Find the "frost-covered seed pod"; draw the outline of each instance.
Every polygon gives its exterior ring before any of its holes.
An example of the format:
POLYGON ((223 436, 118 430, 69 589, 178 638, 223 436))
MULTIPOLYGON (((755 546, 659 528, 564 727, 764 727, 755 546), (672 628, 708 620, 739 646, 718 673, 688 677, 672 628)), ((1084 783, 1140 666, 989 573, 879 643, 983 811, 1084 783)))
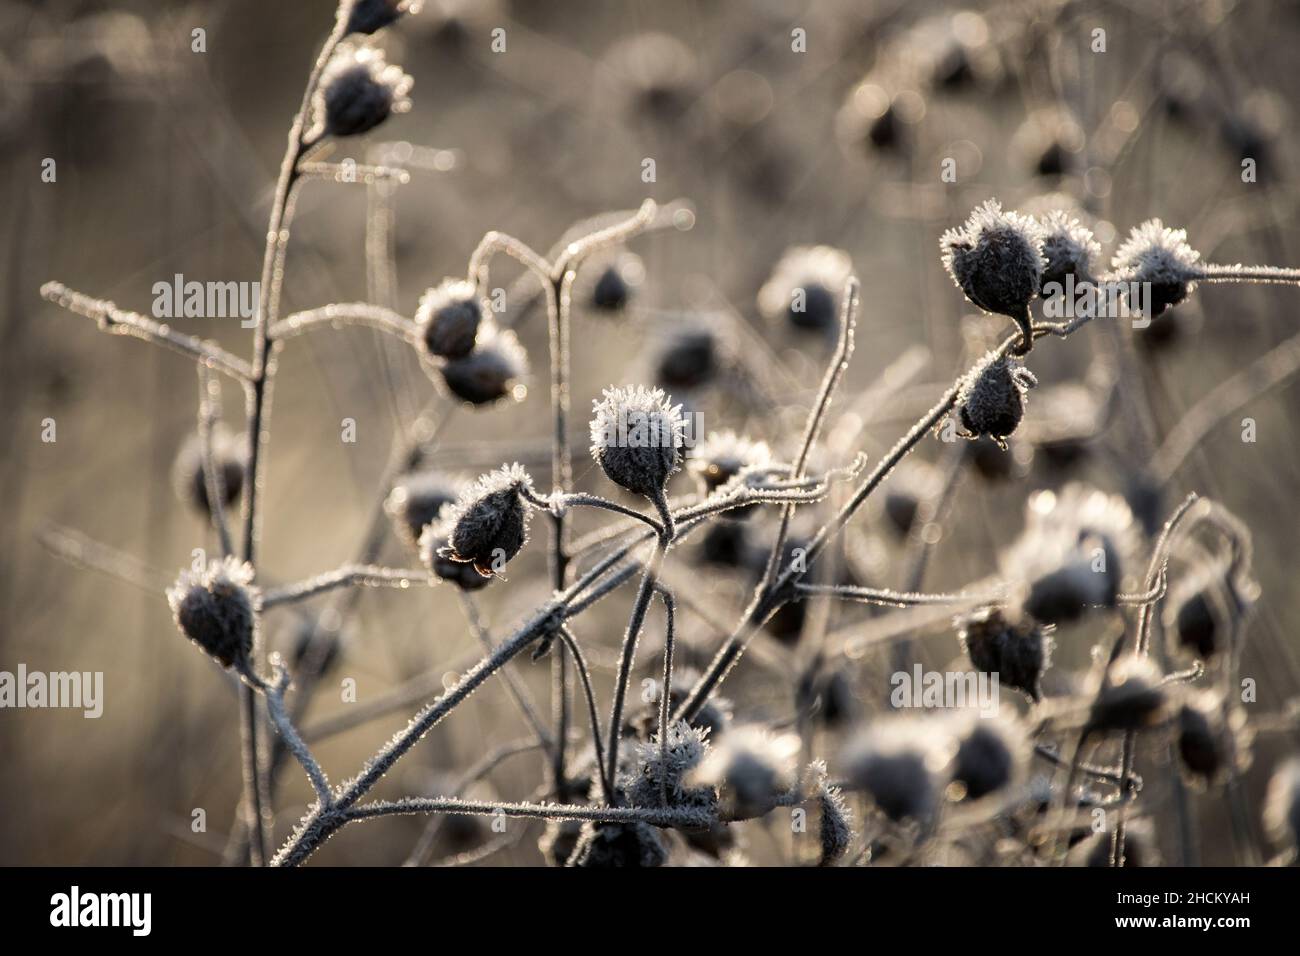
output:
POLYGON ((431 547, 436 535, 445 535, 447 543, 435 553, 454 562, 471 564, 479 574, 488 577, 498 573, 518 554, 526 542, 531 509, 521 492, 531 485, 531 479, 520 465, 513 464, 483 476, 461 494, 456 503, 444 509, 438 526, 429 525, 421 542, 422 547, 431 547))
POLYGON ((610 480, 629 491, 654 499, 662 496, 668 480, 680 467, 685 443, 681 406, 673 406, 662 390, 637 386, 605 389, 602 400, 593 401, 593 417, 590 424, 591 454, 610 480))
POLYGON ((474 284, 458 279, 445 279, 436 287, 428 289, 421 298, 415 317, 420 333, 420 341, 431 356, 448 359, 462 359, 473 351, 480 325, 488 310, 474 284))
POLYGON ((315 133, 341 137, 360 135, 378 126, 392 114, 404 112, 410 109, 409 93, 414 81, 400 67, 388 64, 382 49, 366 44, 346 42, 340 44, 321 76, 314 100, 315 133))
POLYGON ((252 653, 256 628, 255 597, 252 587, 253 569, 246 563, 229 557, 209 563, 203 571, 185 570, 166 594, 175 622, 182 633, 224 666, 245 665, 252 653))

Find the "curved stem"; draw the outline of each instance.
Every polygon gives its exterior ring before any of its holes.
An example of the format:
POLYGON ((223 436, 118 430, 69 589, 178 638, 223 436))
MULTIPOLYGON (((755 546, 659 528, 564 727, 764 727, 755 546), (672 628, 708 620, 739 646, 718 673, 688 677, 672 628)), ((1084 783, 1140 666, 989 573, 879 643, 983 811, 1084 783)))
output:
POLYGON ((279 341, 322 327, 343 324, 366 325, 397 336, 410 344, 414 339, 417 327, 411 320, 391 309, 369 303, 356 302, 352 303, 334 303, 314 309, 295 313, 275 323, 270 330, 272 340, 279 341))
POLYGON ((616 779, 621 736, 621 730, 626 693, 634 662, 637 642, 667 549, 667 538, 659 539, 651 559, 645 568, 638 593, 635 599, 624 638, 615 685, 606 756, 608 779, 616 779))

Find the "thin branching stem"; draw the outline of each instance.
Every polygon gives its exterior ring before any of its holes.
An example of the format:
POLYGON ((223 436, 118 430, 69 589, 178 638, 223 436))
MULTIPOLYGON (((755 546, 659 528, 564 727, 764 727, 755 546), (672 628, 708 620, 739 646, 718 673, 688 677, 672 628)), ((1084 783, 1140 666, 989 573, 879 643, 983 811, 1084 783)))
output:
POLYGON ((263 610, 304 600, 322 593, 345 587, 362 587, 408 589, 418 585, 433 587, 439 583, 439 579, 430 575, 427 570, 349 564, 335 570, 292 584, 265 590, 262 596, 261 606, 263 610))
POLYGON ((515 803, 496 803, 450 798, 432 798, 410 797, 394 801, 375 801, 350 808, 342 814, 346 821, 360 820, 392 815, 434 813, 444 813, 557 820, 574 820, 600 822, 639 822, 659 827, 700 829, 716 822, 716 817, 708 810, 690 807, 605 807, 585 805, 515 803))
POLYGON ((639 636, 668 546, 667 538, 662 536, 657 543, 651 558, 644 569, 640 586, 633 605, 623 643, 614 690, 611 717, 608 729, 607 762, 607 775, 611 780, 616 776, 622 730, 623 711, 628 684, 630 680, 639 636))
POLYGON ((414 322, 394 310, 382 306, 361 302, 334 303, 314 309, 294 313, 275 323, 271 329, 271 336, 274 340, 279 341, 323 327, 335 327, 345 325, 362 325, 378 329, 396 336, 409 344, 413 342, 417 331, 414 322))
MULTIPOLYGON (((790 476, 796 481, 803 478, 808 459, 819 435, 836 388, 846 370, 852 356, 859 290, 857 278, 850 277, 842 290, 838 340, 836 350, 828 366, 817 395, 807 418, 799 449, 790 476)), ((770 587, 775 579, 784 551, 789 528, 796 505, 791 503, 783 507, 777 533, 763 576, 764 587, 770 587)))
POLYGON ((101 329, 112 334, 131 336, 169 349, 196 360, 243 383, 251 381, 253 374, 252 367, 242 359, 207 341, 177 332, 167 325, 133 312, 121 309, 111 301, 97 299, 75 291, 59 282, 51 281, 42 285, 40 293, 43 298, 71 312, 95 320, 101 329))
POLYGON ((578 642, 568 625, 561 625, 557 630, 557 636, 572 657, 587 706, 595 756, 600 778, 602 799, 607 803, 612 803, 614 791, 614 782, 610 777, 604 763, 603 745, 597 705, 591 678, 590 668, 578 642))

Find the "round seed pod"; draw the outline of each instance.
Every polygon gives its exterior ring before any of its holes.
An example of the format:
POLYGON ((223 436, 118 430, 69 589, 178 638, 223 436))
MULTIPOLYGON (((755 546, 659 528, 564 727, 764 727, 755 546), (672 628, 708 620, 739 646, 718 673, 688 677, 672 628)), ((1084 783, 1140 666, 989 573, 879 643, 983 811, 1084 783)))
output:
POLYGON ((460 359, 470 354, 474 348, 479 327, 488 310, 475 285, 464 280, 446 279, 436 287, 427 290, 421 298, 415 317, 420 333, 420 341, 431 356, 449 359, 460 359))
POLYGON ((946 231, 940 241, 943 263, 954 282, 975 305, 987 312, 1009 316, 1021 325, 1023 335, 1028 336, 1028 305, 1041 288, 1044 265, 1041 230, 1033 219, 1004 211, 996 200, 990 200, 975 209, 963 227, 946 231))
MULTIPOLYGON (((1153 830, 1148 819, 1129 820, 1126 829, 1125 854, 1121 866, 1126 867, 1146 867, 1159 866, 1159 857, 1155 843, 1153 830)), ((1072 847, 1067 856, 1067 866, 1105 868, 1111 865, 1112 833, 1107 830, 1091 834, 1072 847)))
POLYGON ((965 798, 975 800, 1006 790, 1018 782, 1023 774, 1028 749, 1028 742, 1019 723, 1007 717, 985 718, 977 713, 959 716, 955 732, 958 744, 953 763, 952 780, 963 787, 965 798))
POLYGON ((684 390, 701 388, 711 383, 721 371, 721 346, 714 331, 706 326, 680 330, 671 334, 661 347, 654 360, 655 380, 663 389, 684 390))
POLYGON ((673 406, 662 390, 635 387, 605 389, 602 400, 593 402, 593 418, 590 424, 591 454, 609 479, 625 489, 653 499, 662 495, 669 478, 680 467, 685 441, 680 405, 673 406))
POLYGON ((420 0, 352 0, 347 12, 348 18, 347 33, 370 35, 395 22, 405 14, 418 12, 421 5, 420 0))
MULTIPOLYGON (((701 494, 707 496, 730 483, 746 469, 762 468, 772 464, 771 451, 765 443, 752 441, 728 430, 712 433, 693 450, 688 467, 700 487, 701 494)), ((741 520, 752 513, 755 506, 749 505, 720 513, 719 518, 731 521, 741 520)))
POLYGON ((251 586, 253 571, 251 566, 229 557, 210 563, 203 571, 184 571, 166 594, 175 622, 182 633, 225 667, 246 664, 253 649, 256 623, 254 594, 251 586))
POLYGON ((598 823, 587 822, 583 824, 577 843, 567 865, 578 867, 601 868, 626 867, 659 867, 668 861, 668 850, 656 829, 642 822, 619 823, 602 822, 598 823))
POLYGON ((959 416, 968 437, 988 436, 1005 447, 1005 439, 1016 430, 1024 416, 1026 391, 1037 384, 1036 378, 1016 360, 990 353, 968 375, 958 396, 959 416))
POLYGON ((1151 219, 1134 228, 1126 240, 1118 249, 1112 261, 1112 270, 1117 281, 1143 286, 1149 290, 1149 300, 1144 314, 1153 319, 1184 300, 1194 288, 1201 269, 1200 255, 1187 244, 1185 230, 1168 229, 1159 219, 1151 219))
POLYGON ((775 735, 760 727, 749 725, 731 729, 722 741, 708 753, 686 780, 691 787, 717 788, 719 804, 726 819, 739 820, 760 817, 771 811, 796 784, 796 762, 799 746, 798 738, 790 734, 775 735))
POLYGON ((421 539, 422 550, 431 549, 437 534, 445 534, 447 543, 435 553, 453 562, 472 565, 479 575, 490 577, 500 572, 509 561, 515 557, 527 541, 527 531, 531 510, 520 491, 531 484, 531 480, 521 466, 514 464, 485 475, 464 491, 455 504, 444 509, 438 531, 429 525, 421 539))
POLYGON ((1040 622, 1060 625, 1078 620, 1095 607, 1114 607, 1127 569, 1140 566, 1140 542, 1132 514, 1123 498, 1073 483, 1058 491, 1039 491, 1028 500, 1026 528, 1017 541, 999 559, 1006 579, 1017 584, 1020 607, 1040 622))
POLYGON ((1170 696, 1162 682, 1160 672, 1149 659, 1135 655, 1128 655, 1112 664, 1106 683, 1100 688, 1092 704, 1087 726, 1092 731, 1136 730, 1157 726, 1169 716, 1170 696))
POLYGON ((1177 583, 1166 606, 1163 622, 1167 633, 1173 635, 1183 651, 1205 661, 1213 660, 1223 649, 1224 640, 1223 627, 1220 621, 1220 605, 1214 600, 1215 587, 1227 587, 1225 570, 1220 562, 1213 561, 1196 568, 1177 583))
POLYGON ((316 132, 339 137, 360 135, 378 126, 393 113, 406 112, 410 107, 409 93, 414 81, 400 67, 387 64, 384 52, 375 46, 345 42, 340 45, 323 72, 314 100, 316 132))
POLYGON ((629 803, 634 806, 659 806, 665 787, 669 806, 691 806, 713 809, 716 804, 716 793, 709 787, 692 786, 687 779, 705 758, 709 750, 706 733, 682 720, 668 727, 666 755, 660 746, 657 732, 648 740, 634 743, 631 765, 618 782, 618 789, 625 794, 629 803))
POLYGON ((954 750, 951 739, 944 735, 934 735, 932 727, 912 718, 890 717, 871 724, 848 743, 841 754, 841 762, 849 785, 866 793, 885 816, 896 823, 911 819, 924 827, 930 824, 939 805, 954 750))
POLYGON ((583 831, 583 822, 576 820, 548 820, 537 845, 548 866, 564 867, 576 848, 583 831))
POLYGON ((1094 283, 1093 271, 1101 255, 1101 247, 1090 231, 1066 211, 1057 209, 1040 218, 1044 263, 1039 294, 1046 298, 1054 291, 1064 292, 1070 276, 1076 289, 1083 283, 1094 283))
POLYGON ((383 505, 399 536, 411 547, 418 550, 421 537, 425 527, 438 521, 443 507, 455 503, 465 484, 437 471, 424 471, 405 475, 396 481, 383 505))
POLYGON ((1045 627, 1028 616, 1017 617, 996 606, 987 606, 958 619, 958 638, 976 670, 997 675, 1000 684, 1022 691, 1035 701, 1041 700, 1041 676, 1050 665, 1052 646, 1051 627, 1045 627))
POLYGON ((939 492, 943 479, 937 468, 931 464, 912 458, 904 461, 886 481, 883 496, 883 514, 891 531, 900 539, 906 539, 911 532, 921 505, 939 492))
POLYGON ((437 522, 425 526, 418 541, 418 549, 423 562, 437 578, 453 584, 466 592, 479 590, 491 583, 492 577, 483 575, 473 563, 459 561, 447 556, 450 529, 441 523, 437 522))
POLYGON ((844 250, 823 246, 794 246, 785 252, 758 293, 758 310, 768 321, 786 323, 794 329, 811 332, 828 332, 838 326, 842 292, 852 272, 852 260, 844 250))
POLYGON ((717 521, 708 525, 701 538, 698 550, 699 559, 702 563, 731 568, 740 568, 747 560, 750 550, 750 539, 747 525, 734 521, 717 521))
POLYGON ((450 392, 462 400, 474 406, 491 405, 510 396, 521 398, 519 380, 528 372, 527 356, 513 331, 500 329, 492 323, 484 323, 479 329, 476 347, 466 357, 446 362, 440 369, 443 380, 450 392))
POLYGON ((700 70, 696 54, 680 40, 666 33, 646 31, 615 43, 603 59, 603 65, 615 79, 627 110, 633 117, 658 122, 678 121, 695 100, 700 90, 700 70))
POLYGON ((1250 744, 1250 736, 1245 726, 1244 715, 1229 708, 1223 695, 1212 689, 1187 694, 1178 710, 1177 727, 1177 747, 1185 775, 1195 784, 1207 784, 1218 781, 1229 768, 1240 769, 1247 761, 1250 744))
MULTIPOLYGON (((222 504, 225 509, 232 508, 240 499, 247 460, 247 442, 241 437, 237 437, 221 424, 212 429, 211 440, 213 461, 222 481, 222 504)), ((203 463, 201 438, 193 433, 181 446, 172 467, 172 484, 178 496, 203 516, 210 516, 211 512, 203 463)))
POLYGON ((826 866, 833 864, 844 856, 852 842, 854 836, 853 821, 853 813, 839 788, 829 786, 823 781, 819 788, 817 799, 820 816, 819 833, 822 853, 819 865, 826 866))

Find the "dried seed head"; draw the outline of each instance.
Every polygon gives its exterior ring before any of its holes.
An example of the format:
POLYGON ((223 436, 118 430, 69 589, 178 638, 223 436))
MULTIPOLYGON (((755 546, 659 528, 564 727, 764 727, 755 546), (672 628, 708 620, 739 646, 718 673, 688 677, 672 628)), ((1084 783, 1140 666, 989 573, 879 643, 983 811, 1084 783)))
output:
POLYGON ((343 0, 348 19, 347 32, 370 35, 395 22, 404 15, 418 13, 421 5, 421 0, 343 0))
POLYGON ((1251 737, 1241 710, 1230 708, 1222 693, 1209 689, 1185 694, 1178 713, 1177 744, 1185 775, 1195 784, 1209 784, 1219 781, 1229 769, 1242 770, 1248 762, 1251 737))
POLYGON ((458 561, 448 556, 450 528, 444 521, 437 521, 424 527, 416 544, 421 560, 435 576, 456 586, 464 591, 475 591, 487 586, 492 581, 492 577, 482 575, 473 563, 458 561))
POLYGON ((1005 448, 1005 439, 1015 431, 1024 415, 1026 392, 1037 384, 1036 378, 1016 360, 990 352, 970 373, 963 384, 958 397, 960 419, 968 437, 990 436, 1005 448))
POLYGON ((1067 382, 1043 387, 1036 391, 1034 402, 1026 408, 1026 416, 1019 435, 1032 443, 1046 465, 1055 472, 1066 472, 1087 459, 1091 453, 1090 444, 1098 435, 1105 422, 1106 404, 1095 389, 1083 382, 1067 382))
POLYGON ((841 758, 847 780, 852 787, 864 791, 887 817, 896 822, 911 819, 925 827, 931 822, 946 784, 955 748, 954 743, 947 735, 935 733, 935 725, 912 718, 896 716, 876 721, 863 730, 845 746, 841 758))
POLYGON ((1007 716, 985 717, 976 712, 956 715, 953 732, 958 742, 951 778, 964 789, 964 797, 974 800, 1011 788, 1023 777, 1029 749, 1024 729, 1016 719, 1007 716))
POLYGON ((575 820, 552 820, 547 821, 542 835, 538 841, 538 848, 547 864, 556 867, 563 867, 572 856, 583 833, 583 822, 575 820))
POLYGON ((622 87, 628 109, 635 115, 661 121, 676 119, 691 105, 697 95, 700 79, 697 57, 689 47, 675 37, 661 32, 644 32, 620 41, 612 46, 604 59, 604 64, 622 87))
POLYGON ((575 298, 586 301, 597 312, 608 314, 621 312, 631 300, 644 279, 645 269, 640 257, 624 250, 596 253, 587 269, 580 273, 575 290, 575 298))
POLYGON ((475 406, 489 405, 508 397, 522 398, 522 385, 518 381, 527 374, 528 366, 526 353, 513 331, 501 329, 492 322, 483 322, 480 327, 475 348, 465 357, 446 362, 440 369, 443 380, 449 390, 458 398, 475 406))
POLYGON ((1091 705, 1087 728, 1094 731, 1135 730, 1159 725, 1168 717, 1171 700, 1169 692, 1163 685, 1161 674, 1149 658, 1132 654, 1115 661, 1091 705))
POLYGON ((710 787, 693 787, 686 784, 687 777, 705 758, 709 750, 706 732, 681 721, 669 726, 666 760, 657 737, 635 744, 632 768, 618 784, 633 806, 659 806, 665 787, 669 806, 695 806, 712 808, 716 801, 716 795, 710 787))
POLYGON ((1264 800, 1263 820, 1271 838, 1276 842, 1290 848, 1293 852, 1300 848, 1300 758, 1292 757, 1280 765, 1271 777, 1264 800))
POLYGON ((758 293, 758 307, 761 314, 771 322, 785 321, 798 330, 826 332, 838 326, 842 292, 852 271, 852 261, 848 254, 842 250, 822 245, 792 247, 785 252, 758 293))
MULTIPOLYGON (((1224 649, 1225 637, 1220 619, 1221 605, 1215 598, 1216 591, 1232 595, 1227 569, 1221 560, 1206 561, 1182 578, 1172 590, 1164 615, 1164 626, 1167 632, 1175 636, 1182 650, 1208 662, 1224 649)), ((1224 603, 1230 606, 1230 598, 1224 603)))
MULTIPOLYGON (((1126 868, 1151 867, 1160 865, 1152 826, 1147 819, 1134 819, 1127 822, 1124 859, 1121 865, 1126 868)), ((1067 865, 1073 867, 1105 868, 1111 865, 1113 836, 1110 830, 1104 830, 1090 835, 1071 848, 1067 856, 1067 865)))
POLYGON ((820 816, 820 838, 822 854, 818 865, 829 866, 841 859, 846 853, 854 838, 853 813, 839 788, 830 786, 823 778, 818 790, 817 799, 820 816))
POLYGON ((1027 615, 1019 615, 996 606, 988 606, 977 610, 957 620, 958 638, 976 670, 997 675, 1000 684, 1023 691, 1034 701, 1041 700, 1041 675, 1049 667, 1053 642, 1051 636, 1052 627, 1043 625, 1027 615))
POLYGON ((211 563, 202 571, 185 570, 166 593, 176 624, 183 634, 226 667, 245 664, 252 652, 256 625, 254 592, 252 588, 253 570, 250 565, 228 557, 211 563))
MULTIPOLYGON (((710 744, 716 744, 728 728, 732 717, 732 704, 730 700, 714 693, 703 704, 696 715, 689 723, 707 737, 710 744)), ((669 701, 671 710, 675 711, 686 699, 700 677, 699 671, 689 668, 677 669, 672 678, 669 701)), ((643 739, 649 739, 658 732, 659 702, 650 702, 631 726, 634 732, 643 739)))
POLYGON ((1148 318, 1155 318, 1168 308, 1182 302, 1193 289, 1201 271, 1200 255, 1187 244, 1185 230, 1168 229, 1159 219, 1151 219, 1134 228, 1125 242, 1118 248, 1112 261, 1112 269, 1116 280, 1127 283, 1137 283, 1148 286, 1148 318))
MULTIPOLYGON (((772 464, 771 450, 764 442, 751 440, 730 430, 710 433, 705 440, 694 448, 687 467, 700 485, 701 494, 706 496, 725 486, 747 469, 764 469, 772 464)), ((753 505, 721 513, 720 517, 727 519, 740 519, 752 512, 753 505)))
POLYGON ((475 285, 464 280, 448 278, 443 280, 437 287, 428 289, 421 298, 415 317, 425 349, 433 356, 449 359, 462 359, 473 350, 480 325, 488 310, 475 285))
POLYGON ((1029 301, 1039 292, 1044 264, 1041 231, 1033 219, 1003 210, 997 200, 989 200, 974 210, 962 228, 948 230, 940 240, 943 263, 956 284, 975 305, 988 312, 1004 315, 1020 321, 1026 317, 1029 301))
POLYGON ((694 557, 698 563, 726 568, 739 569, 747 565, 751 548, 749 526, 736 521, 720 521, 709 523, 702 534, 694 557))
POLYGON ((436 470, 405 474, 395 482, 383 505, 399 536, 411 547, 418 549, 421 536, 426 526, 436 522, 443 507, 456 501, 464 487, 464 483, 436 470))
POLYGON ((1019 157, 1022 164, 1038 176, 1055 177, 1072 172, 1080 164, 1080 155, 1085 139, 1082 127, 1069 111, 1054 106, 1033 111, 1014 133, 1010 142, 1011 151, 1019 157))
POLYGON ((653 360, 656 382, 665 389, 697 389, 708 385, 717 377, 723 365, 723 345, 714 329, 707 324, 677 330, 669 334, 658 350, 653 360))
POLYGON ((443 510, 439 526, 430 525, 421 541, 421 548, 431 548, 436 536, 444 533, 448 543, 436 553, 454 562, 471 564, 480 575, 488 577, 501 572, 507 563, 517 555, 527 540, 527 525, 532 511, 520 492, 531 485, 531 479, 520 465, 513 464, 483 476, 462 492, 456 503, 443 510))
POLYGON ((604 389, 602 400, 593 401, 593 418, 590 424, 591 454, 611 481, 632 492, 654 498, 662 494, 669 478, 679 468, 685 443, 681 406, 673 406, 662 390, 637 386, 604 389))
POLYGON ((942 473, 934 466, 915 458, 905 459, 886 481, 883 498, 883 512, 892 531, 900 538, 905 538, 910 534, 922 502, 929 500, 939 493, 943 483, 942 473))
POLYGON ((601 822, 597 823, 588 822, 583 824, 579 838, 567 865, 578 867, 602 868, 625 867, 661 867, 668 860, 668 850, 658 831, 653 827, 642 822, 620 823, 601 822))
POLYGON ((838 728, 846 725, 855 718, 861 708, 851 680, 842 669, 825 669, 818 662, 804 670, 796 685, 796 699, 800 712, 829 728, 838 728))
POLYGON ((738 820, 760 817, 771 811, 796 785, 796 761, 799 750, 799 738, 790 734, 774 734, 754 724, 730 729, 722 742, 712 748, 701 763, 687 778, 689 786, 717 788, 722 813, 727 819, 738 820))
POLYGON ((1024 474, 1032 457, 1032 449, 1012 436, 999 441, 987 436, 972 438, 967 450, 967 458, 975 474, 982 480, 991 484, 1002 483, 1024 474))
POLYGON ((1056 209, 1039 218, 1042 235, 1042 245, 1045 261, 1039 293, 1045 298, 1054 292, 1060 294, 1064 292, 1068 276, 1073 276, 1073 283, 1076 289, 1083 283, 1094 283, 1093 270, 1101 255, 1101 249, 1092 232, 1066 211, 1056 209))
POLYGON ((314 98, 315 132, 339 137, 363 134, 381 124, 390 114, 404 112, 410 109, 409 93, 414 82, 399 66, 387 64, 383 50, 368 44, 345 42, 340 44, 324 71, 314 98))
POLYGON ((1029 498, 1026 526, 1019 539, 1000 558, 1004 577, 1019 587, 1021 607, 1040 622, 1056 624, 1075 621, 1092 606, 1114 607, 1127 569, 1138 565, 1139 540, 1132 514, 1123 498, 1072 483, 1058 492, 1040 491, 1029 498))
MULTIPOLYGON (((240 499, 247 458, 247 444, 243 436, 236 436, 219 422, 211 431, 212 460, 222 482, 222 506, 229 509, 240 499)), ((188 437, 179 450, 172 466, 172 481, 176 494, 202 515, 210 515, 206 478, 203 466, 202 443, 197 433, 188 437)))

